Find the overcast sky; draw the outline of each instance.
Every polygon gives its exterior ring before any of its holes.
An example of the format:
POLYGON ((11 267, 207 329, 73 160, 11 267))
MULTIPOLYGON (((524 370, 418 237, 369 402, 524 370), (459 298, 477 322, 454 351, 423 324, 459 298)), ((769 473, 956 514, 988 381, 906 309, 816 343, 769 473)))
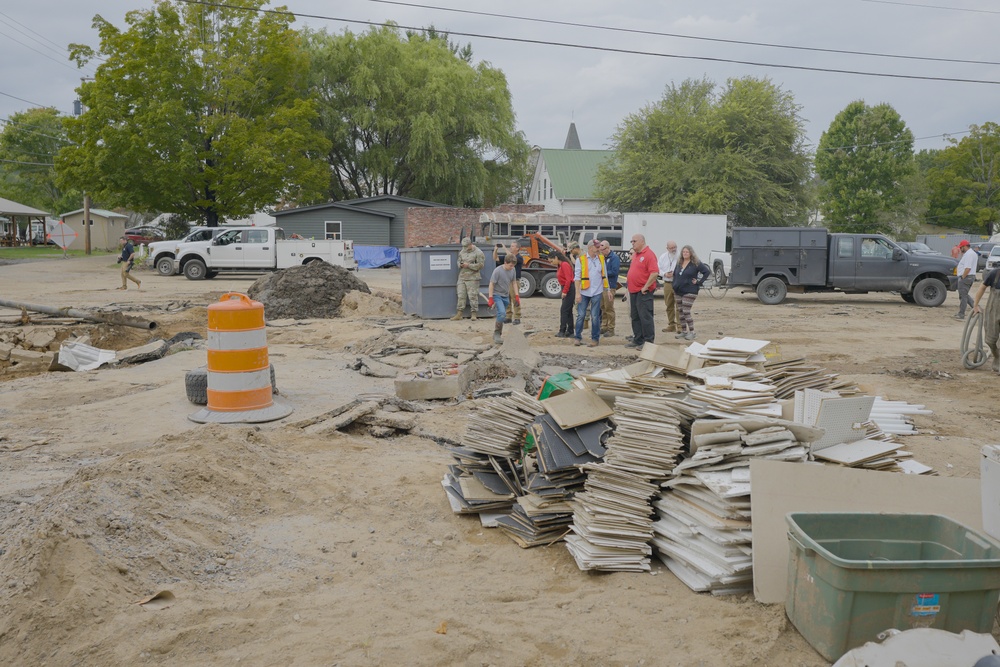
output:
MULTIPOLYGON (((793 94, 804 118, 809 142, 815 144, 836 114, 853 100, 892 104, 918 138, 916 149, 945 147, 944 134, 961 135, 970 125, 1000 120, 1000 50, 996 47, 1000 24, 1000 6, 987 0, 709 0, 688 1, 618 0, 568 0, 487 2, 480 0, 422 0, 423 8, 412 6, 421 0, 403 0, 399 3, 369 0, 289 0, 286 5, 291 12, 341 19, 300 18, 297 24, 334 32, 367 30, 367 25, 343 21, 393 21, 404 26, 433 26, 453 33, 453 41, 472 44, 475 59, 489 62, 506 74, 519 124, 530 144, 561 149, 571 120, 576 123, 583 148, 607 148, 623 117, 660 98, 666 85, 701 76, 722 84, 728 77, 766 77, 793 94), (779 65, 901 75, 989 81, 993 84, 895 78, 791 69, 779 65), (908 56, 903 59, 726 43, 709 39, 908 56), (533 20, 455 13, 441 8, 509 15, 533 20), (704 58, 760 63, 768 66, 712 61, 704 58), (977 62, 935 62, 911 57, 959 60, 977 62), (589 49, 555 46, 553 42, 593 47, 589 49), (603 28, 560 25, 551 22, 586 24, 603 28), (691 37, 641 34, 635 30, 691 37)), ((93 66, 82 72, 67 60, 65 46, 72 41, 99 46, 92 20, 96 13, 120 27, 128 10, 150 8, 150 0, 26 0, 0 3, 0 37, 4 46, 0 66, 0 119, 34 106, 51 106, 71 114, 80 77, 93 74, 93 66)))

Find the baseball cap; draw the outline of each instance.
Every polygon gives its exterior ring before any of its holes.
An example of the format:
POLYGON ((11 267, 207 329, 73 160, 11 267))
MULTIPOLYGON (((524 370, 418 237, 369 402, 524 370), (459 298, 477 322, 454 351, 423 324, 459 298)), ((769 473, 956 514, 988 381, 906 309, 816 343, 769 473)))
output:
POLYGON ((970 242, 967 240, 963 240, 959 242, 959 247, 965 247, 970 246, 970 242))

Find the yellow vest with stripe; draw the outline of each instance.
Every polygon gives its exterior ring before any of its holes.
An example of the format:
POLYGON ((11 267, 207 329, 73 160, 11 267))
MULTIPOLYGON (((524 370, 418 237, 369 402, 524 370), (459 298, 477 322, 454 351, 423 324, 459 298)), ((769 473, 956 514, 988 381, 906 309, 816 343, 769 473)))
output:
MULTIPOLYGON (((585 255, 580 258, 581 262, 581 290, 590 288, 589 267, 589 255, 585 255)), ((603 255, 599 253, 598 256, 601 267, 601 276, 603 279, 603 284, 605 289, 610 289, 606 273, 605 259, 603 255)))

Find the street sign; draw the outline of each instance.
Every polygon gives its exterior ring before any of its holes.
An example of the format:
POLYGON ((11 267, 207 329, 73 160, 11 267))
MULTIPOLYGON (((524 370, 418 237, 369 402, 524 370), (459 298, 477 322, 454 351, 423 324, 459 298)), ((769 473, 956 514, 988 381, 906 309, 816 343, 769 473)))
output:
POLYGON ((46 238, 53 241, 65 251, 78 236, 78 233, 61 220, 55 223, 51 223, 46 238))

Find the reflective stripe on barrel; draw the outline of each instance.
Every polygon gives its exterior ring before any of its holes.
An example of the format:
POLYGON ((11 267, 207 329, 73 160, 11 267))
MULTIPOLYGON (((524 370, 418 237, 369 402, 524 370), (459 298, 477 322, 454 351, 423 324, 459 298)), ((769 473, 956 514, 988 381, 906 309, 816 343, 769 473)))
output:
POLYGON ((271 407, 273 400, 264 318, 263 305, 242 294, 233 293, 223 295, 221 301, 208 307, 208 340, 207 409, 215 411, 245 411, 271 407))

